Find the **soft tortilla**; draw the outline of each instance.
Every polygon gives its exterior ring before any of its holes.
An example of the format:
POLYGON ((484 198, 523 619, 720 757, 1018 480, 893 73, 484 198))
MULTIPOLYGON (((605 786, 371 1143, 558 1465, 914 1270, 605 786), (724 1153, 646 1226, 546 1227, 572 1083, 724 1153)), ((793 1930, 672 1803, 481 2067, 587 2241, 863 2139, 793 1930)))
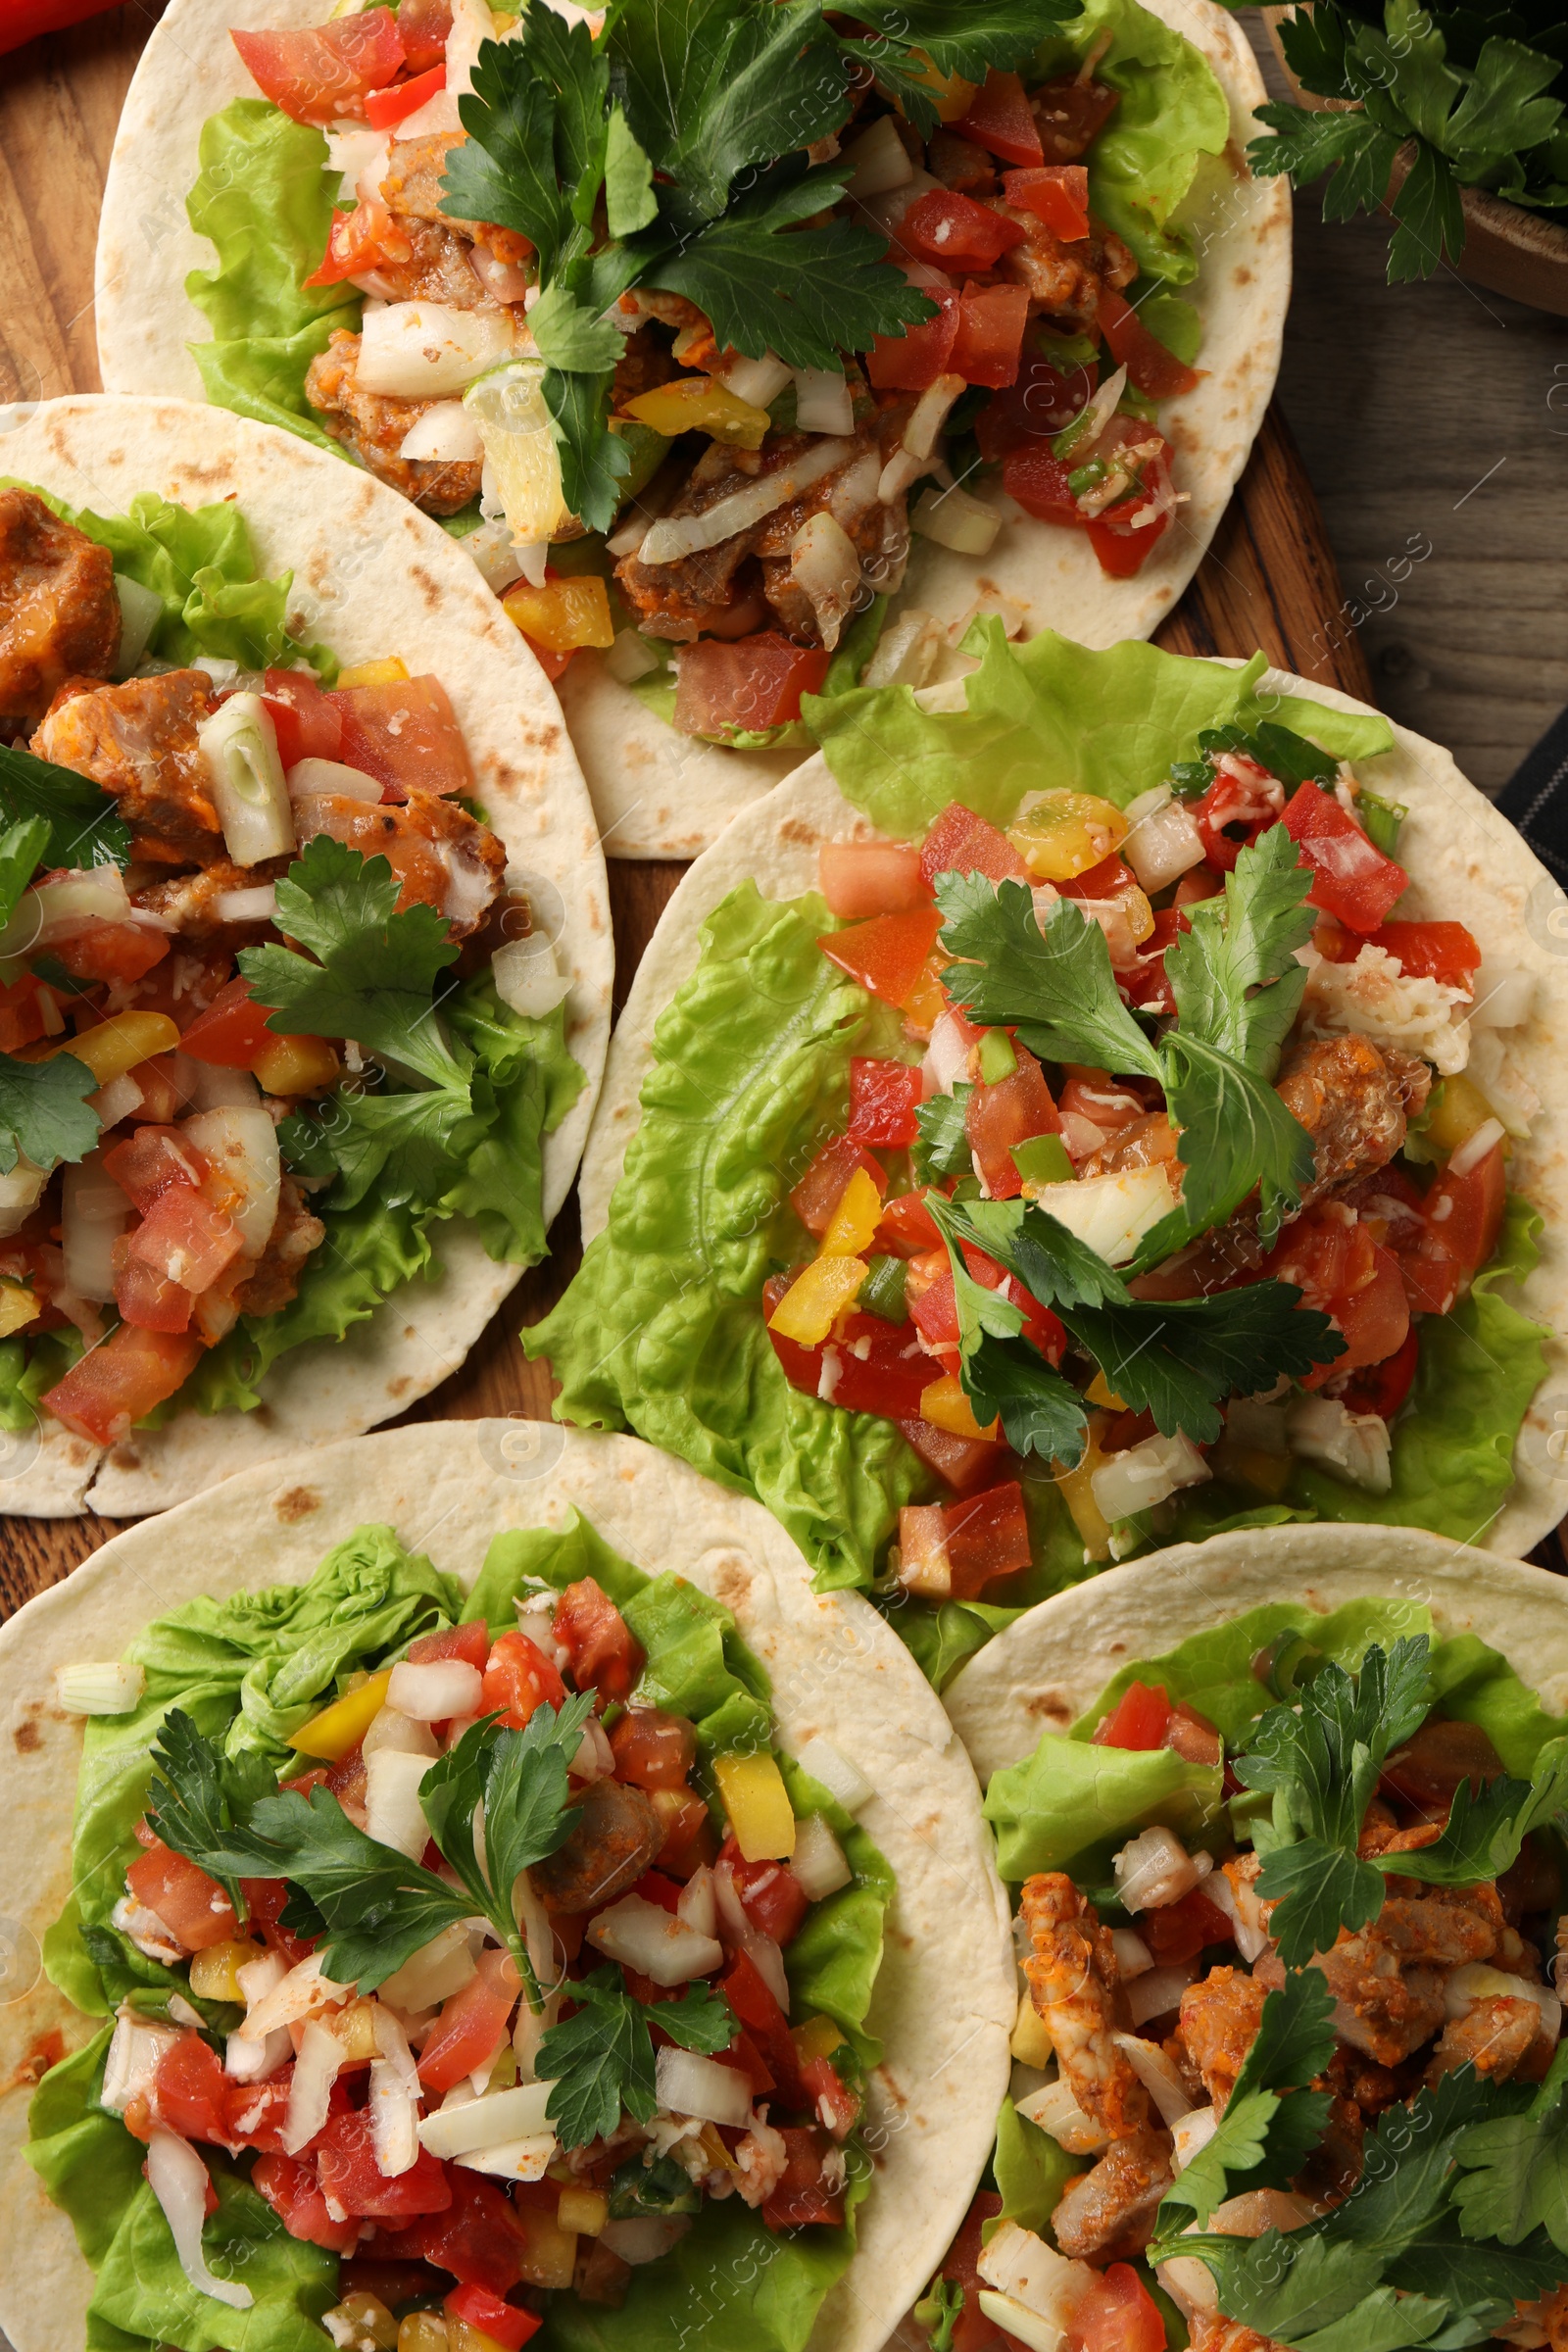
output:
POLYGON ((53 1672, 69 1662, 115 1656, 151 1617, 204 1593, 219 1598, 270 1582, 304 1583, 327 1550, 365 1521, 391 1522, 403 1542, 470 1584, 495 1534, 509 1527, 561 1526, 575 1506, 618 1551, 653 1575, 673 1568, 723 1601, 770 1674, 780 1744, 792 1752, 823 1734, 858 1765, 876 1791, 858 1818, 899 1878, 868 2025, 888 2053, 872 2079, 872 2123, 885 2136, 853 2268, 827 2301, 811 2342, 825 2352, 872 2352, 941 2260, 988 2158, 1006 2079, 1016 1993, 1005 1901, 995 1873, 973 1775, 940 1704, 892 1632, 858 1595, 813 1593, 805 1562, 770 1515, 632 1439, 590 1436, 514 1420, 434 1425, 365 1438, 250 1470, 164 1517, 122 1534, 0 1631, 0 1708, 12 1743, 4 1792, 13 1830, 0 1858, 0 1909, 16 1959, 0 2020, 0 2239, 28 2256, 9 2262, 0 2282, 0 2321, 18 2352, 78 2352, 91 2280, 69 2225, 24 2161, 28 2084, 18 2073, 52 2029, 77 2048, 95 2032, 37 1972, 37 1945, 69 1892, 72 1822, 82 1730, 54 1704, 53 1672))
POLYGON ((1132 1662, 1163 1655, 1191 1637, 1266 1602, 1295 1601, 1325 1615, 1354 1598, 1387 1595, 1429 1607, 1441 1637, 1473 1634, 1502 1654, 1551 1714, 1568 1711, 1568 1587, 1562 1578, 1522 1562, 1477 1551, 1417 1530, 1323 1523, 1227 1533, 1107 1570, 1035 1607, 999 1635, 963 1668, 945 1694, 945 1706, 984 1785, 995 1772, 1031 1755, 1045 1732, 1065 1733, 1117 1672, 1132 1662))
MULTIPOLYGON (((1242 159, 1266 92, 1245 32, 1213 0, 1145 0, 1145 5, 1202 51, 1230 100, 1233 138, 1224 158, 1203 160, 1194 196, 1179 216, 1193 224, 1205 259, 1195 286, 1181 290, 1203 317, 1202 378, 1194 391, 1162 407, 1161 424, 1177 451, 1176 485, 1189 499, 1177 522, 1134 581, 1105 576, 1083 534, 1018 520, 1005 526, 985 560, 960 557, 919 539, 897 606, 932 612, 948 624, 955 645, 976 610, 1001 611, 1023 636, 1058 626, 1094 648, 1151 633, 1181 595, 1211 539, 1261 423, 1277 372, 1291 275, 1291 199, 1285 178, 1251 179, 1242 159)), ((322 16, 320 0, 175 0, 144 50, 119 126, 105 190, 96 259, 96 322, 102 379, 111 390, 202 397, 201 379, 186 345, 210 339, 210 324, 185 296, 186 273, 214 268, 214 248, 189 227, 184 201, 196 177, 201 125, 234 98, 259 94, 227 35, 237 21, 260 28, 313 24, 322 16)), ((790 770, 794 752, 734 753, 675 733, 585 651, 561 680, 561 698, 610 854, 619 858, 690 858, 709 846, 731 817, 790 770)))
MULTIPOLYGON (((1532 1137, 1514 1145, 1510 1183, 1542 1211, 1541 1262, 1519 1289, 1520 1304, 1548 1332, 1546 1372, 1515 1445, 1515 1489, 1492 1527, 1475 1535, 1490 1552, 1528 1551, 1568 1511, 1568 1468, 1560 1436, 1568 1421, 1568 1099, 1561 1080, 1568 1050, 1568 943, 1551 928, 1563 895, 1508 821, 1464 778, 1446 750, 1395 725, 1395 749, 1375 764, 1376 790, 1407 807, 1398 855, 1414 878, 1410 898, 1419 912, 1464 920, 1492 964, 1528 970, 1537 981, 1529 1023, 1507 1034, 1510 1060, 1543 1098, 1532 1137)), ((640 1091, 652 1059, 654 1024, 700 959, 702 923, 748 877, 766 898, 782 901, 816 888, 821 842, 877 838, 874 828, 841 795, 820 754, 736 819, 714 847, 694 862, 667 906, 634 978, 612 1043, 579 1185, 584 1245, 606 1227, 612 1196, 641 1115, 640 1091)), ((1363 712, 1369 708, 1332 689, 1272 670, 1259 681, 1259 692, 1303 696, 1338 710, 1363 712)))
MULTIPOLYGON (((12 428, 0 435, 0 470, 107 516, 125 513, 137 493, 153 491, 191 507, 234 497, 251 530, 261 573, 294 572, 289 626, 303 638, 324 640, 346 664, 399 653, 412 672, 434 671, 448 688, 473 760, 479 797, 509 853, 509 875, 541 883, 541 909, 561 910, 558 961, 572 977, 565 1041, 589 1081, 565 1120, 543 1144, 543 1209, 548 1226, 568 1193, 591 1118, 608 1043, 613 957, 606 873, 586 787, 550 689, 463 553, 436 525, 384 487, 288 434, 185 401, 73 397, 2 414, 12 428)), ((106 1453, 43 1416, 35 1438, 10 1439, 0 1468, 0 1509, 30 1515, 135 1515, 176 1503, 237 1470, 303 1446, 352 1436, 404 1409, 456 1371, 522 1270, 488 1258, 472 1224, 455 1220, 435 1230, 438 1277, 407 1286, 339 1343, 317 1342, 285 1357, 267 1383, 264 1402, 253 1414, 180 1415, 161 1430, 135 1433, 106 1453)))

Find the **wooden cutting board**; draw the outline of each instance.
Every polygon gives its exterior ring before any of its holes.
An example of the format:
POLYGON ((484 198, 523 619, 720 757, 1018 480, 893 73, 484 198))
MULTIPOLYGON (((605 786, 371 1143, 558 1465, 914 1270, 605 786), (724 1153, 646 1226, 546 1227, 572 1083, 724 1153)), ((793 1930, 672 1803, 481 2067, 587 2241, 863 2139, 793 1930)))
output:
MULTIPOLYGON (((0 328, 0 402, 99 388, 91 322, 93 247, 99 200, 120 106, 147 33, 163 10, 156 4, 121 9, 7 58, 0 89, 0 280, 9 290, 0 328)), ((1313 494, 1278 407, 1271 409, 1228 514, 1185 597, 1156 633, 1162 647, 1185 654, 1248 656, 1259 647, 1281 667, 1371 701, 1371 682, 1360 643, 1349 620, 1313 494)), ((554 1227, 552 1256, 518 1285, 459 1373, 402 1417, 405 1422, 502 1415, 548 1418, 551 1384, 546 1367, 524 1361, 515 1332, 543 1317, 561 1294, 580 1258, 574 1193, 554 1227)), ((0 1516, 0 1615, 58 1580, 115 1531, 115 1523, 91 1516, 63 1522, 0 1516)), ((610 861, 617 962, 616 1006, 683 868, 678 863, 610 861)))

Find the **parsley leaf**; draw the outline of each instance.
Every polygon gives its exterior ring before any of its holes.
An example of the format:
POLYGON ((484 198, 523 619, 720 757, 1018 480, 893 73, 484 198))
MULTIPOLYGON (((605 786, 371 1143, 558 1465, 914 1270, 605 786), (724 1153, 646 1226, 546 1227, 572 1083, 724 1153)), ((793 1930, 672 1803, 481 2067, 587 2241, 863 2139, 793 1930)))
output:
POLYGON ((1319 1971, 1289 1972, 1284 1984, 1267 1993, 1257 2031, 1236 2081, 1232 2097, 1264 2088, 1280 2091, 1301 2089, 1329 2066, 1337 2046, 1333 1999, 1319 1971))
POLYGON ((945 918, 940 944, 960 962, 943 972, 945 993, 975 1024, 1015 1027, 1022 1042, 1044 1060, 1094 1063, 1118 1076, 1133 1072, 1156 1078, 1162 1074, 1157 1053, 1117 994, 1103 932, 1072 901, 1056 899, 1038 919, 1032 893, 1023 883, 1007 879, 995 886, 983 875, 939 876, 936 897, 945 918))
POLYGON ((1459 188, 1448 161, 1428 144, 1419 141, 1412 166, 1389 207, 1397 225, 1389 245, 1388 276, 1391 283, 1415 281, 1432 275, 1446 257, 1452 264, 1464 252, 1465 225, 1459 188))
POLYGON ((1563 1820, 1568 1811, 1568 1740, 1558 1739, 1544 1745, 1529 1783, 1501 1775, 1474 1795, 1468 1782, 1458 1784, 1443 1835, 1431 1846, 1379 1858, 1380 1868, 1429 1884, 1462 1886, 1498 1877, 1517 1859, 1528 1832, 1547 1819, 1563 1820))
POLYGON ((541 386, 562 469, 563 495, 572 513, 590 529, 608 530, 620 502, 619 484, 630 472, 631 457, 624 438, 608 431, 609 394, 613 372, 582 373, 547 368, 541 386))
POLYGON ((1312 1177, 1315 1165, 1313 1141, 1267 1081, 1202 1037, 1187 1035, 1177 1026, 1160 1041, 1167 1107, 1182 1140, 1184 1178, 1181 1203, 1146 1235, 1134 1266, 1140 1271, 1156 1264, 1195 1238, 1224 1223, 1255 1189, 1258 1195, 1257 1230, 1264 1245, 1271 1243, 1312 1177))
POLYGON ((1000 1415, 1006 1441, 1020 1453, 1032 1452, 1071 1470, 1082 1461, 1087 1436, 1087 1417, 1079 1392, 1028 1343, 986 1336, 962 1358, 961 1379, 978 1422, 984 1427, 1000 1415))
POLYGON ((52 829, 49 819, 42 816, 29 816, 8 826, 0 836, 0 929, 10 923, 24 892, 50 846, 52 829))
POLYGON ((624 339, 616 328, 579 303, 564 280, 549 285, 528 315, 528 325, 542 356, 552 369, 611 375, 624 349, 624 339))
POLYGON ((966 1130, 967 1107, 973 1093, 972 1085, 959 1081, 950 1094, 936 1094, 916 1107, 917 1140, 910 1148, 912 1168, 920 1180, 970 1173, 972 1155, 966 1130))
POLYGON ((200 1865, 222 1886, 241 1920, 248 1910, 239 1886, 240 1877, 256 1875, 253 1851, 242 1842, 237 1848, 229 1843, 233 1833, 244 1834, 257 1801, 276 1793, 276 1776, 263 1754, 246 1749, 231 1757, 201 1735, 188 1715, 175 1707, 166 1717, 152 1754, 160 1775, 152 1782, 146 1813, 152 1827, 169 1847, 200 1865))
POLYGON ((293 1117, 279 1133, 290 1166, 308 1174, 337 1176, 332 1205, 346 1209, 355 1206, 373 1190, 383 1206, 394 1207, 410 1202, 422 1206, 440 1199, 462 1173, 470 1147, 486 1130, 472 1108, 468 1090, 440 1088, 423 1093, 336 1093, 318 1115, 293 1117))
POLYGON ((278 927, 318 958, 317 962, 275 944, 240 951, 238 963, 259 1002, 272 1011, 268 1025, 281 1034, 300 1033, 350 1040, 437 1085, 466 1091, 469 1056, 458 1060, 436 1018, 433 995, 439 976, 460 954, 436 908, 420 905, 396 912, 399 885, 385 858, 369 858, 323 834, 311 840, 276 887, 278 927))
POLYGON ((1182 1036, 1202 1038, 1250 1069, 1272 1079, 1281 1046, 1297 1015, 1307 973, 1294 953, 1310 937, 1315 917, 1306 902, 1312 872, 1298 862, 1297 845, 1278 824, 1241 852, 1227 889, 1190 908, 1191 930, 1180 934, 1167 953, 1166 963, 1182 1036))
POLYGON ((709 1985, 690 1985, 679 2001, 662 2002, 651 2012, 628 1991, 617 1968, 608 1966, 572 1983, 568 1997, 578 2005, 575 2014, 549 2029, 535 2057, 540 2079, 553 2082, 546 2113, 564 2148, 580 2146, 615 2132, 623 2112, 646 2125, 656 2112, 655 2058, 649 2024, 653 2019, 679 2046, 710 2054, 728 2047, 738 2029, 728 2003, 709 1985))
POLYGON ((50 1169, 59 1161, 79 1161, 97 1144, 101 1123, 84 1099, 98 1090, 99 1082, 87 1065, 64 1051, 39 1061, 27 1061, 0 1053, 0 1173, 11 1173, 22 1154, 39 1168, 50 1169))
POLYGON ((856 22, 872 27, 870 38, 838 41, 843 57, 861 72, 869 71, 885 94, 896 99, 921 136, 930 136, 940 119, 929 77, 931 68, 983 83, 988 70, 1009 71, 1029 65, 1041 43, 1078 12, 1077 0, 982 0, 966 8, 946 0, 872 0, 872 5, 856 10, 856 22))
POLYGON ((1221 2290, 1227 2317, 1257 2328, 1304 2352, 1393 2352, 1427 2341, 1448 2315, 1445 2304, 1420 2296, 1396 2299, 1392 2287, 1381 2283, 1382 2260, 1374 2250, 1313 2237, 1300 2246, 1272 2230, 1245 2246, 1245 2251, 1225 2265, 1221 2290))
POLYGON ((553 10, 528 11, 520 40, 481 43, 470 91, 459 100, 459 114, 468 138, 448 148, 441 210, 452 218, 488 220, 523 233, 537 249, 542 285, 589 248, 595 196, 602 176, 607 137, 608 66, 581 23, 569 24, 553 10))
POLYGON ((11 827, 30 818, 42 818, 50 831, 36 862, 80 871, 97 864, 127 865, 130 853, 130 827, 119 815, 116 801, 93 780, 64 766, 43 760, 19 746, 0 745, 0 821, 11 827))
POLYGON ((402 1853, 375 1840, 350 1821, 331 1792, 319 1785, 306 1797, 298 1790, 275 1792, 253 1805, 248 1832, 236 1833, 235 1852, 250 1844, 253 1857, 247 1875, 282 1877, 304 1891, 320 1917, 324 1933, 320 1955, 326 1975, 369 1992, 445 1928, 473 1913, 472 1899, 402 1853))
POLYGON ((1560 2046, 1536 2096, 1525 2115, 1494 2116, 1470 2126, 1456 2140, 1454 2153, 1466 2176, 1455 2187, 1452 2198, 1466 2238, 1494 2238, 1515 2247, 1540 2227, 1561 2253, 1568 2254, 1568 2043, 1560 2046))
POLYGON ((605 171, 605 189, 608 226, 612 239, 627 237, 652 223, 659 215, 653 190, 652 164, 627 124, 623 110, 617 105, 612 108, 608 128, 605 171))

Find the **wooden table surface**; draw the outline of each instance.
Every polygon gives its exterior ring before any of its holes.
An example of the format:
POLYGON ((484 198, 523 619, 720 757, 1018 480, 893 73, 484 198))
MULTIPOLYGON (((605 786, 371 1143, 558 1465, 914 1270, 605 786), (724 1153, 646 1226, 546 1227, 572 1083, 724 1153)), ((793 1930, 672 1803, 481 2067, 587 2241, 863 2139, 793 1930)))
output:
MULTIPOLYGON (((8 298, 0 328, 0 401, 99 389, 92 322, 92 255, 98 204, 119 109, 141 48, 162 10, 157 0, 135 2, 0 61, 0 278, 8 298)), ((1188 594, 1157 634, 1160 644, 1183 653, 1248 655, 1258 645, 1281 665, 1366 699, 1374 699, 1360 631, 1338 621, 1344 599, 1316 503, 1283 416, 1272 409, 1232 507, 1188 594)), ((523 1279, 459 1373, 402 1417, 407 1421, 503 1414, 546 1417, 551 1385, 545 1366, 525 1363, 514 1334, 546 1313, 568 1281, 579 1255, 574 1194, 554 1228, 551 1258, 523 1279)), ((0 1517, 0 1614, 58 1579, 113 1532, 113 1523, 92 1517, 46 1521, 0 1517)), ((682 869, 678 864, 610 862, 617 956, 616 1004, 682 869)))

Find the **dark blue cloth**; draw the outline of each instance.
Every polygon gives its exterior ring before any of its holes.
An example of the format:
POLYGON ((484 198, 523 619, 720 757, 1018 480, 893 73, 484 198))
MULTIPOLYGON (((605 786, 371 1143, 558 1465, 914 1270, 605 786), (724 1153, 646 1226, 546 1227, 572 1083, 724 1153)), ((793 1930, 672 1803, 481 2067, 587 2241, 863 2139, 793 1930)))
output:
POLYGON ((1565 710, 1526 757, 1497 798, 1496 807, 1509 818, 1559 885, 1568 888, 1568 713, 1565 710))

